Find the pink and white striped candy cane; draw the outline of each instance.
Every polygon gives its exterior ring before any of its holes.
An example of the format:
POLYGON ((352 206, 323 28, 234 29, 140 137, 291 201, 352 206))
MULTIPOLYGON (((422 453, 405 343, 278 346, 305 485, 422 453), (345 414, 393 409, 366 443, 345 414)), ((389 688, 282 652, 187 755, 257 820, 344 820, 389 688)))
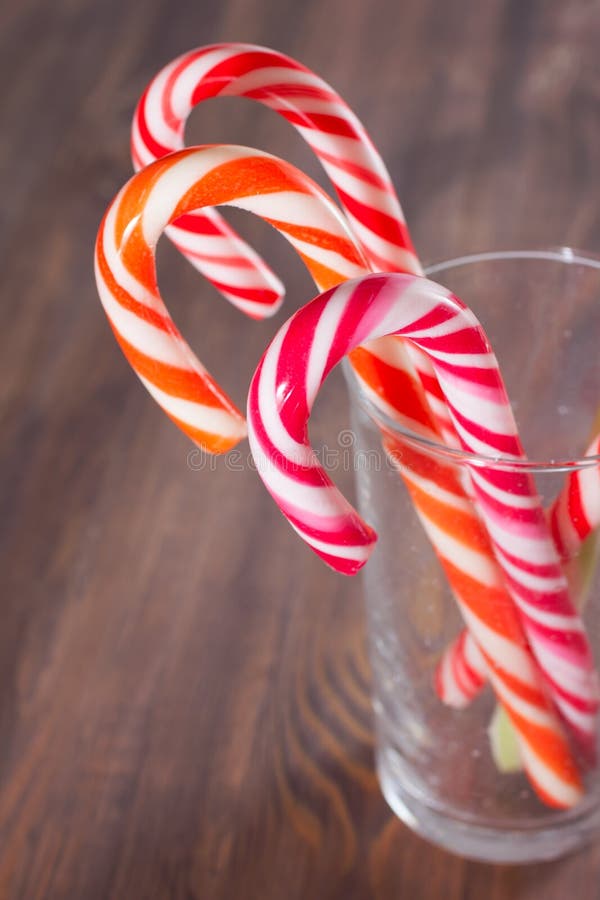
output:
POLYGON ((318 286, 329 286, 366 271, 367 265, 335 205, 319 187, 294 167, 263 152, 236 146, 212 146, 181 151, 158 161, 138 173, 123 188, 108 209, 97 236, 95 261, 98 292, 118 342, 140 379, 167 414, 196 443, 215 454, 232 448, 245 434, 245 423, 241 414, 200 363, 175 326, 160 296, 156 277, 155 246, 167 223, 206 205, 230 204, 253 212, 275 226, 299 252, 318 286))
MULTIPOLYGON (((246 97, 262 103, 288 120, 308 143, 330 177, 352 231, 373 271, 395 271, 423 273, 412 245, 402 210, 386 167, 361 122, 334 89, 311 70, 282 53, 250 44, 233 43, 204 46, 185 54, 168 64, 151 82, 139 102, 133 119, 131 144, 134 163, 137 169, 183 146, 184 127, 191 110, 201 101, 218 96, 246 97)), ((186 216, 167 228, 167 234, 195 266, 229 299, 245 312, 256 317, 272 314, 278 307, 283 292, 271 289, 267 267, 215 211, 203 210, 186 216), (267 291, 257 285, 260 280, 267 281, 267 291)), ((426 401, 441 436, 451 441, 455 434, 427 358, 414 349, 410 359, 399 353, 395 365, 422 380, 426 401)))
MULTIPOLYGON (((333 366, 360 344, 393 333, 408 338, 430 356, 464 449, 491 459, 499 457, 518 462, 524 455, 495 357, 474 315, 446 290, 432 282, 406 275, 371 275, 326 292, 301 310, 281 328, 261 361, 251 385, 248 406, 249 437, 259 473, 279 506, 303 539, 336 570, 349 574, 356 572, 367 559, 376 538, 372 530, 340 494, 318 462, 307 438, 306 425, 318 388, 333 366)), ((569 598, 568 589, 532 478, 525 469, 504 471, 501 465, 469 466, 475 495, 508 589, 519 612, 527 638, 556 706, 591 756, 595 743, 595 722, 598 703, 598 684, 587 636, 569 598)))
MULTIPOLYGON (((600 460, 590 465, 569 473, 564 486, 550 509, 549 518, 552 536, 564 564, 576 558, 584 542, 600 525, 600 460)), ((448 705, 458 708, 466 707, 487 682, 487 666, 472 637, 467 631, 463 631, 446 649, 440 661, 436 675, 436 688, 441 699, 448 705)), ((600 435, 587 448, 585 457, 600 457, 600 435)))

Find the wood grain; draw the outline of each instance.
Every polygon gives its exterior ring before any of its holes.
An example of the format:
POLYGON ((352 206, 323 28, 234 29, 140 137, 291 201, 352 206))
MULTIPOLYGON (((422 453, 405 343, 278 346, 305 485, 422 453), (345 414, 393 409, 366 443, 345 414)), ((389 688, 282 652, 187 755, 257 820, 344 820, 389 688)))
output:
MULTIPOLYGON (((600 899, 600 846, 545 868, 490 867, 468 863, 425 845, 390 815, 373 774, 369 681, 359 583, 333 576, 282 524, 278 513, 241 455, 233 473, 224 460, 198 471, 184 438, 167 422, 130 373, 109 332, 95 294, 91 262, 95 230, 108 201, 129 175, 128 128, 136 98, 158 67, 193 45, 232 38, 272 45, 303 60, 339 88, 368 126, 390 167, 421 255, 428 261, 478 249, 567 243, 597 251, 600 246, 600 205, 595 187, 600 166, 600 13, 597 2, 492 0, 479 4, 439 4, 431 0, 318 2, 209 0, 194 4, 25 0, 0 6, 1 168, 4 173, 0 239, 6 318, 1 343, 0 550, 2 621, 0 636, 0 897, 21 900, 232 900, 335 900, 435 900, 600 899)), ((203 359, 241 404, 250 373, 267 339, 284 318, 252 326, 219 299, 168 246, 160 251, 160 281, 184 332, 196 338, 203 359)), ((213 101, 194 114, 188 133, 196 141, 228 140, 272 149, 324 180, 309 152, 285 122, 244 101, 213 101)), ((239 214, 239 222, 289 284, 288 312, 311 296, 310 282, 290 250, 261 224, 239 214)), ((334 376, 319 407, 313 434, 333 446, 347 419, 343 386, 334 376)), ((338 472, 337 480, 349 488, 350 473, 338 472)))

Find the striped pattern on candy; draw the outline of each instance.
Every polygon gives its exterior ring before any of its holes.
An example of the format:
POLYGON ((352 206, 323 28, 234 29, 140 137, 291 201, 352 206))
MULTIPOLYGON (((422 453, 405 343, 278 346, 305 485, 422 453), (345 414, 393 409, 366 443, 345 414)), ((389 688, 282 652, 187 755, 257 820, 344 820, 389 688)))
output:
POLYGON ((464 708, 479 692, 487 681, 488 672, 485 660, 476 642, 468 630, 464 629, 445 651, 436 669, 435 680, 436 691, 441 700, 448 706, 456 708, 464 708))
POLYGON ((97 236, 95 260, 97 285, 100 297, 118 342, 140 379, 170 418, 199 445, 212 452, 224 452, 236 444, 247 432, 242 415, 203 367, 173 323, 159 293, 155 264, 155 244, 168 223, 204 205, 228 204, 252 211, 274 225, 298 251, 321 290, 365 271, 367 266, 335 205, 318 186, 292 166, 265 153, 242 147, 213 146, 180 151, 145 168, 128 182, 109 207, 97 236))
MULTIPOLYGON (((554 504, 550 514, 550 522, 553 538, 562 558, 566 561, 576 556, 585 540, 600 526, 600 461, 597 464, 580 469, 569 474, 565 486, 554 504)), ((600 457, 600 436, 597 436, 587 448, 585 455, 591 457, 600 457)))
POLYGON ((435 685, 438 696, 446 705, 459 709, 466 708, 479 693, 487 682, 488 672, 484 659, 478 649, 474 640, 465 628, 446 648, 436 669, 435 678, 435 685))
MULTIPOLYGON (((332 181, 351 227, 369 262, 378 270, 420 271, 397 197, 385 165, 361 123, 342 98, 321 78, 304 66, 282 53, 250 44, 232 43, 205 46, 184 54, 166 66, 151 82, 140 100, 134 116, 131 143, 135 167, 140 168, 171 152, 182 148, 185 123, 193 107, 204 100, 218 96, 246 97, 260 102, 281 115, 297 129, 318 157, 332 181)), ((184 222, 179 231, 185 232, 184 222)))
MULTIPOLYGON (((280 306, 285 294, 284 286, 266 263, 234 230, 216 210, 208 207, 200 211, 191 211, 166 227, 165 233, 193 266, 207 278, 228 301, 252 318, 260 319, 274 314, 280 306)), ((184 147, 184 120, 174 129, 169 120, 165 120, 164 111, 170 95, 169 75, 176 68, 182 57, 167 65, 153 78, 140 99, 133 118, 131 137, 131 154, 135 172, 139 171, 156 160, 184 147)))
MULTIPOLYGON (((379 156, 356 118, 337 95, 316 76, 279 54, 275 55, 286 71, 287 83, 278 67, 273 68, 273 53, 255 48, 237 46, 230 48, 230 63, 240 65, 239 71, 230 67, 227 82, 216 82, 214 67, 222 62, 224 48, 207 48, 187 54, 166 67, 153 81, 140 102, 134 118, 132 145, 135 163, 138 167, 182 144, 184 122, 192 107, 200 98, 221 92, 226 87, 230 93, 243 92, 246 65, 251 62, 254 79, 259 75, 270 85, 275 71, 279 71, 278 86, 268 96, 272 106, 290 117, 289 103, 314 102, 316 94, 321 94, 321 102, 330 103, 329 109, 344 120, 355 141, 351 154, 355 165, 360 162, 363 181, 358 180, 354 186, 355 197, 367 203, 372 199, 373 179, 380 179, 387 189, 386 214, 403 224, 403 218, 387 173, 379 156), (187 100, 176 116, 172 109, 173 97, 187 77, 187 100), (274 97, 286 95, 284 109, 273 105, 274 97)), ((415 384, 401 342, 388 342, 385 358, 376 349, 357 351, 354 358, 355 369, 364 389, 370 393, 377 404, 407 428, 435 439, 437 435, 425 400, 415 384)), ((166 230, 179 226, 181 232, 170 234, 182 248, 187 247, 197 261, 208 244, 203 231, 217 234, 220 227, 223 231, 222 253, 232 254, 227 242, 233 233, 216 212, 205 210, 188 214, 166 230)), ((438 386, 423 358, 413 354, 414 363, 421 366, 421 376, 428 388, 428 400, 437 415, 436 425, 446 437, 453 434, 438 386)), ((406 267, 418 271, 418 262, 396 250, 384 261, 374 252, 372 243, 364 248, 376 265, 406 267)), ((323 158, 332 178, 336 183, 336 169, 343 174, 349 167, 330 154, 323 158)), ((342 149, 341 158, 349 153, 348 136, 340 140, 334 131, 328 135, 332 145, 342 149)), ((322 132, 322 119, 318 127, 315 120, 309 129, 300 129, 310 142, 312 131, 322 132)), ((317 154, 323 152, 319 145, 315 147, 317 154)), ((250 96, 260 99, 255 90, 250 96)), ((261 91, 266 89, 263 81, 261 91)))
MULTIPOLYGON (((600 463, 569 473, 564 486, 550 509, 549 518, 552 536, 564 564, 577 557, 583 543, 600 524, 600 463)), ((440 661, 436 677, 436 685, 439 696, 448 705, 464 709, 487 681, 487 670, 471 636, 464 630, 447 648, 440 661)), ((592 457, 600 455, 600 435, 590 445, 586 451, 586 456, 592 457)))
MULTIPOLYGON (((309 144, 331 179, 348 222, 372 270, 422 273, 393 184, 382 160, 361 122, 333 88, 309 69, 282 53, 250 44, 232 43, 205 46, 184 54, 163 68, 149 85, 140 100, 133 119, 131 145, 135 168, 140 168, 183 146, 185 122, 195 105, 215 96, 239 96, 259 101, 288 120, 309 144)), ((245 312, 256 317, 272 314, 278 307, 283 291, 272 285, 268 268, 232 230, 216 211, 206 209, 187 216, 168 227, 167 234, 196 267, 230 300, 245 312), (261 280, 267 284, 266 290, 257 286, 261 280), (225 268, 217 257, 229 260, 225 268)), ((454 431, 427 358, 414 348, 410 360, 400 354, 395 362, 400 371, 421 377, 425 393, 424 401, 433 413, 438 431, 447 440, 454 440, 454 431)), ((381 397, 381 387, 375 383, 374 389, 381 397)))
MULTIPOLYGON (((434 283, 404 275, 372 275, 333 290, 304 307, 279 331, 256 372, 249 395, 249 437, 260 475, 292 525, 318 554, 339 571, 352 574, 364 564, 376 539, 374 534, 337 490, 319 464, 306 439, 306 421, 319 386, 338 359, 360 344, 392 333, 408 337, 430 355, 464 448, 490 457, 524 458, 514 421, 493 353, 474 316, 444 289, 434 283)), ((494 467, 470 467, 474 493, 508 589, 516 605, 529 642, 554 702, 590 757, 594 751, 598 685, 590 649, 580 618, 574 609, 531 477, 527 474, 494 467)))
MULTIPOLYGON (((385 234, 378 228, 376 215, 370 216, 378 238, 363 231, 364 252, 375 268, 421 271, 409 241, 401 209, 386 168, 361 123, 334 90, 314 73, 282 54, 249 45, 234 44, 201 48, 183 55, 163 69, 148 86, 135 113, 132 132, 132 154, 137 168, 183 145, 183 127, 194 105, 209 97, 220 95, 246 96, 262 102, 288 119, 306 139, 323 163, 336 187, 350 217, 352 204, 356 214, 362 210, 365 221, 373 207, 388 218, 381 219, 385 234), (380 238, 388 238, 392 221, 397 240, 382 256, 380 238)), ((387 358, 365 349, 354 359, 357 375, 378 406, 406 427, 436 439, 438 429, 446 440, 454 438, 442 395, 424 356, 414 348, 408 350, 427 390, 427 401, 411 382, 414 377, 404 347, 388 343, 387 358), (434 412, 435 429, 427 406, 434 412)), ((230 228, 217 212, 205 209, 178 220, 166 232, 208 278, 215 274, 201 265, 210 239, 213 253, 218 250, 229 258, 234 253, 228 241, 235 239, 230 228)), ((243 242, 235 252, 240 260, 244 254, 243 242)), ((222 291, 226 279, 221 274, 217 285, 222 291)))
MULTIPOLYGON (((196 269, 232 304, 251 318, 259 320, 275 314, 280 307, 285 295, 285 290, 281 281, 259 255, 240 237, 220 214, 210 207, 200 213, 194 211, 186 214, 165 229, 165 234, 196 269)), ((142 167, 136 164, 135 168, 138 172, 142 167)))
POLYGON ((391 461, 396 465, 407 485, 417 514, 437 554, 449 582, 453 585, 458 606, 469 630, 462 633, 468 637, 469 649, 464 653, 459 686, 476 678, 480 667, 489 675, 498 699, 504 707, 515 729, 521 754, 529 777, 539 796, 550 806, 569 807, 578 800, 581 790, 579 776, 561 725, 543 686, 538 667, 531 653, 516 608, 504 587, 502 576, 490 553, 487 533, 474 511, 461 497, 461 485, 455 469, 389 433, 384 438, 384 445, 391 461), (457 529, 462 537, 459 544, 456 540, 457 529))

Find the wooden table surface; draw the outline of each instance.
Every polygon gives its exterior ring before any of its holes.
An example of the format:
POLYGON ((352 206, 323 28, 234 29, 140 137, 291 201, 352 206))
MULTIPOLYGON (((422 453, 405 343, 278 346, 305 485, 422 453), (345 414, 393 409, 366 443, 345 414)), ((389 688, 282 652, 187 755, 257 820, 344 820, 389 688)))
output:
MULTIPOLYGON (((600 5, 596 2, 496 0, 466 4, 416 0, 310 0, 198 0, 192 3, 73 0, 4 2, 0 7, 2 225, 0 252, 5 312, 0 354, 2 415, 0 552, 2 619, 0 642, 0 900, 200 900, 388 900, 472 900, 600 898, 600 845, 547 867, 494 867, 462 861, 424 843, 391 816, 376 783, 360 583, 331 574, 285 526, 245 459, 198 468, 186 441, 146 395, 119 353, 98 302, 92 275, 92 244, 103 209, 130 173, 128 130, 135 102, 151 76, 175 55, 202 43, 238 39, 272 46, 298 57, 333 83, 364 120, 392 172, 421 258, 430 261, 477 249, 566 244, 600 251, 600 68, 600 5)), ((221 300, 169 246, 160 247, 160 283, 182 329, 239 402, 262 347, 286 314, 253 326, 221 300)), ((210 101, 194 113, 187 135, 197 142, 231 141, 273 150, 327 183, 308 150, 287 123, 247 100, 210 101)), ((308 277, 290 249, 261 223, 239 213, 234 216, 283 276, 289 289, 288 312, 313 295, 308 277)), ((348 420, 343 384, 334 375, 315 416, 314 435, 333 446, 348 420)), ((337 481, 348 487, 351 473, 336 472, 337 481)))

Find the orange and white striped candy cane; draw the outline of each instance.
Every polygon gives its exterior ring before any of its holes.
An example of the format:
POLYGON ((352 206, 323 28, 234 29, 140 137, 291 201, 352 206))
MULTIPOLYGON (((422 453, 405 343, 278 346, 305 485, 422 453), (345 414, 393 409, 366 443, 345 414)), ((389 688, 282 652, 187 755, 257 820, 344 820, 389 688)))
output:
POLYGON ((323 192, 298 171, 268 155, 241 148, 220 146, 180 152, 157 162, 133 178, 111 206, 100 230, 97 246, 98 285, 103 303, 121 346, 144 383, 169 415, 196 441, 216 453, 233 446, 245 432, 242 417, 198 362, 177 331, 158 293, 154 260, 154 247, 166 224, 185 212, 210 204, 230 203, 252 210, 277 226, 302 255, 320 288, 365 271, 365 263, 331 202, 323 192))
MULTIPOLYGON (((174 212, 183 215, 203 207, 203 203, 233 205, 256 212, 282 232, 302 256, 320 289, 369 271, 369 266, 338 209, 326 194, 299 170, 261 151, 219 146, 180 151, 156 162, 132 178, 111 206, 99 231, 96 252, 97 286, 117 339, 140 378, 169 416, 195 441, 212 452, 226 452, 246 434, 242 416, 210 375, 206 372, 176 330, 159 296, 154 263, 154 247, 167 220, 146 227, 149 207, 156 205, 158 196, 173 219, 168 192, 172 192, 174 212), (201 183, 192 191, 187 183, 196 165, 201 183), (155 306, 160 313, 149 328, 147 307, 155 306), (156 327, 164 331, 157 346, 156 327), (128 302, 134 305, 125 313, 121 307, 128 302), (143 278, 132 276, 142 268, 143 278), (124 208, 131 221, 125 222, 124 208)), ((425 398, 398 341, 393 367, 382 363, 365 350, 363 355, 371 360, 368 376, 370 388, 399 423, 436 437, 425 398), (406 389, 400 407, 394 404, 407 384, 414 383, 412 408, 406 410, 406 389)))
POLYGON ((181 151, 154 163, 133 177, 112 202, 98 232, 95 259, 97 286, 105 310, 119 344, 138 376, 169 417, 196 443, 213 453, 225 452, 247 434, 243 416, 201 364, 175 326, 161 298, 156 278, 155 245, 168 223, 206 205, 230 205, 254 212, 270 223, 297 249, 319 287, 329 286, 366 271, 368 266, 335 205, 318 186, 294 167, 266 153, 241 147, 219 145, 181 151))
MULTIPOLYGON (((241 415, 198 361, 178 333, 163 304, 157 286, 153 252, 162 228, 176 212, 193 210, 204 203, 233 203, 263 214, 292 241, 310 267, 318 287, 326 287, 368 268, 353 244, 331 202, 311 181, 289 166, 265 154, 238 148, 217 147, 183 151, 150 167, 129 182, 110 207, 99 232, 96 251, 96 267, 99 292, 117 339, 144 384, 173 420, 194 440, 213 452, 222 452, 235 444, 246 432, 241 415), (250 195, 244 185, 244 177, 253 184, 250 195), (163 213, 159 219, 153 210, 162 205, 163 213)), ((400 342, 388 342, 385 359, 375 347, 355 351, 353 365, 363 386, 383 409, 403 426, 433 440, 438 436, 417 381, 403 368, 400 342)))

